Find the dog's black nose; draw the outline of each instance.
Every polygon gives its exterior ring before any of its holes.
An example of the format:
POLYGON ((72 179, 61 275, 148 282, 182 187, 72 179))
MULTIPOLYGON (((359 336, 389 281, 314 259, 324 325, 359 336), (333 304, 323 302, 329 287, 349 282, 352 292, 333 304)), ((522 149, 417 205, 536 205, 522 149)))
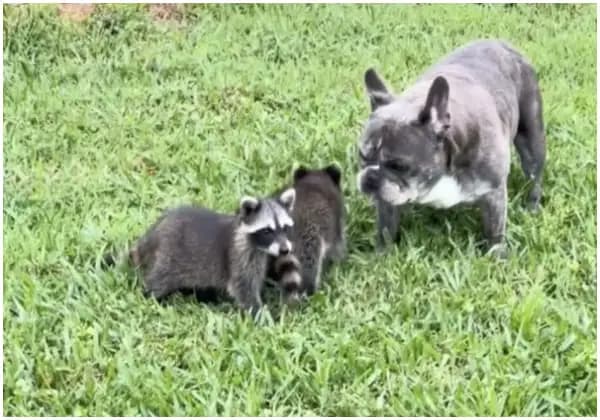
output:
POLYGON ((363 187, 364 191, 369 192, 377 192, 379 188, 380 181, 380 177, 378 172, 374 170, 367 170, 363 178, 363 187))

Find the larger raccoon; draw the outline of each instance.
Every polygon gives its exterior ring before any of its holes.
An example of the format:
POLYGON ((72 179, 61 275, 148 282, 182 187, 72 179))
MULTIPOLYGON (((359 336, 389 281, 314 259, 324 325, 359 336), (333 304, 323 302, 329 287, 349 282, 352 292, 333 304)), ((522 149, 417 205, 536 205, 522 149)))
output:
POLYGON ((300 281, 300 290, 310 296, 319 288, 321 275, 323 267, 328 261, 340 260, 346 255, 346 244, 344 228, 345 214, 343 196, 341 189, 341 172, 334 164, 320 169, 308 169, 302 166, 295 170, 293 174, 293 187, 296 192, 295 204, 291 214, 294 224, 292 239, 295 251, 289 254, 270 258, 269 269, 269 276, 278 282, 283 290, 289 293, 294 290, 300 281))
POLYGON ((294 223, 290 216, 295 200, 295 190, 291 187, 277 197, 261 199, 246 197, 241 199, 239 210, 233 215, 222 214, 200 207, 184 206, 165 212, 129 252, 129 260, 143 272, 145 294, 160 299, 176 291, 211 289, 225 292, 236 301, 239 306, 255 315, 262 306, 261 291, 267 272, 268 256, 279 257, 292 251, 292 244, 288 236, 294 223))

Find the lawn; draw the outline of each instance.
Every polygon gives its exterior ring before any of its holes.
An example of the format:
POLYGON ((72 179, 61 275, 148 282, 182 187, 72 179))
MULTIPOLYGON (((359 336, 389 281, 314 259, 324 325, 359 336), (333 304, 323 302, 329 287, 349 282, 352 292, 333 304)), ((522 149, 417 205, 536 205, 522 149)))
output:
POLYGON ((187 6, 165 15, 151 14, 144 5, 98 6, 85 20, 58 14, 57 5, 4 6, 4 154, 3 415, 465 415, 596 415, 596 10, 594 5, 424 5, 187 6), (415 209, 402 220, 401 241, 384 257, 374 254, 374 215, 368 200, 356 191, 356 143, 369 109, 362 82, 364 71, 373 65, 398 92, 404 88, 429 64, 458 45, 482 36, 508 39, 531 59, 538 71, 543 94, 549 151, 543 212, 533 216, 522 206, 527 188, 514 152, 509 187, 510 202, 508 229, 511 257, 504 262, 484 257, 476 246, 482 232, 477 211, 415 209), (341 165, 348 217, 349 257, 326 273, 324 288, 305 306, 283 313, 279 320, 255 325, 228 304, 206 305, 189 296, 176 296, 163 306, 142 296, 138 278, 126 270, 101 271, 98 263, 106 247, 124 247, 145 230, 165 208, 190 201, 232 212, 243 194, 265 194, 287 182, 295 165, 319 166, 331 163, 341 165))

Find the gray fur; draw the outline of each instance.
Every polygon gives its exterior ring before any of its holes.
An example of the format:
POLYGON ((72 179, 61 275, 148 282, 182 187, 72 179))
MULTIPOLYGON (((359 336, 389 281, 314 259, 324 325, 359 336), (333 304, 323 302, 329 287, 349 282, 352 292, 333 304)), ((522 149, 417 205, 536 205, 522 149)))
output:
POLYGON ((311 170, 301 167, 294 171, 293 178, 293 187, 296 192, 296 200, 292 215, 294 222, 293 236, 294 251, 293 255, 279 257, 271 261, 271 276, 281 284, 283 291, 289 293, 294 290, 292 286, 300 281, 299 289, 296 293, 314 294, 319 287, 323 268, 328 262, 344 259, 346 252, 346 244, 344 226, 345 219, 343 197, 340 185, 341 179, 341 173, 337 167, 331 165, 324 168, 311 170))
POLYGON ((187 206, 166 211, 130 251, 130 260, 143 272, 145 294, 161 299, 176 291, 187 290, 215 290, 225 292, 236 301, 239 306, 256 314, 262 305, 261 291, 267 272, 267 263, 273 244, 277 244, 277 256, 291 252, 290 241, 283 226, 292 222, 289 212, 293 207, 294 193, 287 190, 277 199, 256 199, 247 197, 241 200, 240 210, 234 215, 221 214, 204 208, 187 206), (272 226, 273 230, 264 235, 259 231, 266 226, 272 226), (263 235, 259 240, 256 235, 263 235))
POLYGON ((505 254, 506 211, 507 207, 506 187, 510 164, 510 142, 515 144, 525 176, 534 183, 528 197, 528 205, 533 211, 538 209, 542 193, 542 175, 545 159, 545 141, 541 94, 533 67, 521 54, 503 41, 483 40, 470 43, 452 52, 430 68, 400 95, 391 93, 373 69, 368 70, 364 78, 372 109, 359 143, 362 169, 358 176, 359 190, 375 199, 378 219, 377 245, 380 250, 396 238, 399 219, 399 208, 405 201, 445 208, 464 203, 477 205, 482 209, 483 230, 489 248, 499 255, 505 254))

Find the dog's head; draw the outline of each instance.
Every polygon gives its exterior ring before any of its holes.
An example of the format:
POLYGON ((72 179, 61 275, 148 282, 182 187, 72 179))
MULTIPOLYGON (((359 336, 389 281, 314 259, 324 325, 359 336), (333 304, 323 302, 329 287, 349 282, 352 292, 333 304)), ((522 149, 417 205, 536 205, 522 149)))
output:
POLYGON ((404 99, 397 98, 389 91, 374 70, 370 69, 365 73, 365 83, 371 106, 372 112, 365 126, 359 146, 359 157, 361 170, 358 176, 358 188, 362 192, 395 205, 415 201, 429 190, 448 169, 451 143, 447 138, 450 127, 450 116, 448 110, 449 86, 445 78, 437 77, 428 87, 428 91, 421 103, 409 103, 404 99))

